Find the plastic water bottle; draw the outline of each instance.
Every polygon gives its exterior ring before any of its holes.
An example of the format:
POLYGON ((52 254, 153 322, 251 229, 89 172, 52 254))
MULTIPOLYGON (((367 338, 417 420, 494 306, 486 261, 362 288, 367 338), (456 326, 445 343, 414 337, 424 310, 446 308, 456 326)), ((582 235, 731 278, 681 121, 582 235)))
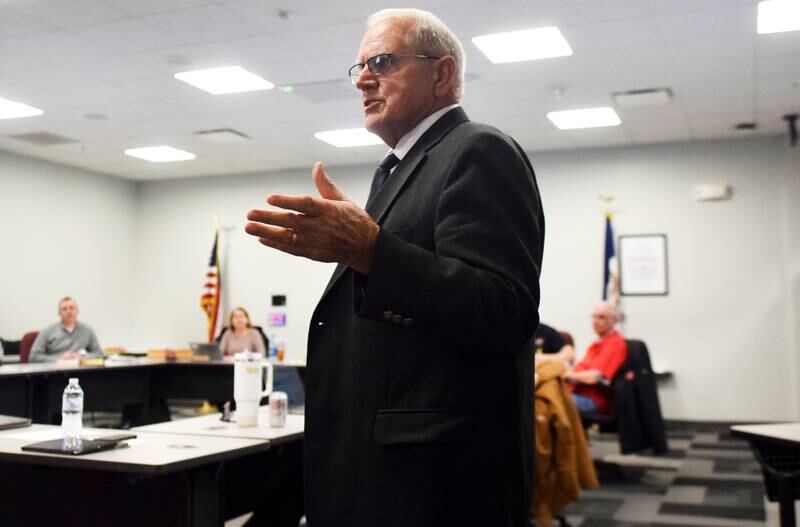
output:
POLYGON ((72 450, 80 448, 81 443, 82 420, 84 400, 84 393, 78 382, 78 378, 70 378, 69 383, 63 392, 62 413, 62 422, 61 426, 62 434, 62 442, 63 448, 72 450))
POLYGON ((277 359, 278 350, 277 343, 277 338, 275 334, 271 334, 269 340, 268 358, 271 362, 275 362, 277 359))

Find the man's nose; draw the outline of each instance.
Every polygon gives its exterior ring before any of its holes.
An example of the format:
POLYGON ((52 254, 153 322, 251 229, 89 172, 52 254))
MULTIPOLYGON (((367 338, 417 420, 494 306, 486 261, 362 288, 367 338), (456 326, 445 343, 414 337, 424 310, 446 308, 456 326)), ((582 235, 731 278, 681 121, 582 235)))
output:
POLYGON ((355 87, 363 91, 367 89, 373 88, 376 84, 376 76, 370 71, 368 67, 364 67, 356 79, 355 87))

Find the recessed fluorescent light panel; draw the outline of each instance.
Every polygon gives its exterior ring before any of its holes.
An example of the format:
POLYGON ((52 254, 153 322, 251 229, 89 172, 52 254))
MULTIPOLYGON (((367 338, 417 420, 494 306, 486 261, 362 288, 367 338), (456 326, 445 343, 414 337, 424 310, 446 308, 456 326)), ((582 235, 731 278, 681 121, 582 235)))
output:
POLYGON ((195 159, 196 155, 190 152, 178 149, 165 145, 155 146, 127 149, 123 152, 127 155, 152 162, 167 162, 191 160, 195 159))
POLYGON ((766 0, 758 3, 758 9, 757 32, 763 34, 783 32, 800 30, 800 3, 796 0, 766 0))
POLYGON ((552 112, 547 113, 547 118, 553 122, 559 129, 564 130, 601 127, 616 126, 621 124, 621 120, 616 113, 611 107, 599 107, 592 108, 552 112))
POLYGON ((3 98, 0 97, 0 119, 7 119, 43 115, 43 110, 3 98))
POLYGON ((378 136, 369 132, 364 128, 355 128, 353 129, 347 129, 318 132, 314 134, 315 138, 339 148, 353 147, 375 145, 383 145, 384 143, 378 136))
POLYGON ((224 67, 175 73, 174 78, 185 82, 214 95, 273 89, 274 84, 238 66, 224 67))
POLYGON ((505 63, 566 56, 572 55, 573 51, 556 26, 547 27, 511 32, 486 35, 472 38, 472 42, 483 52, 492 63, 505 63))

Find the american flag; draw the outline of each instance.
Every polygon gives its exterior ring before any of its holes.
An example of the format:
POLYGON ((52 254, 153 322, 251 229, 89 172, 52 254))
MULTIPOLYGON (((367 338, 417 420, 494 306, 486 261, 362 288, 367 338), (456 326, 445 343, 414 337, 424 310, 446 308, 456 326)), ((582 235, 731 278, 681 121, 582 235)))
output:
POLYGON ((201 308, 205 313, 207 318, 208 332, 208 341, 213 343, 217 330, 218 317, 221 298, 221 278, 219 265, 218 248, 219 229, 215 233, 214 241, 209 260, 207 273, 205 278, 204 291, 201 297, 200 304, 201 308))

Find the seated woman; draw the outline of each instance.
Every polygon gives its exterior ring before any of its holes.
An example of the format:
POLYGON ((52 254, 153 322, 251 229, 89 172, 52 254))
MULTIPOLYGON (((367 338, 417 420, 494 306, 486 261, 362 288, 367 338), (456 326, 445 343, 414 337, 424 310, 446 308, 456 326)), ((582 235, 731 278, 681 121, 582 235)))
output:
POLYGON ((266 355, 266 349, 261 334, 252 326, 248 312, 243 307, 237 307, 231 311, 229 318, 229 328, 222 336, 220 344, 220 349, 224 355, 232 355, 246 349, 250 351, 256 352, 264 356, 266 355))

